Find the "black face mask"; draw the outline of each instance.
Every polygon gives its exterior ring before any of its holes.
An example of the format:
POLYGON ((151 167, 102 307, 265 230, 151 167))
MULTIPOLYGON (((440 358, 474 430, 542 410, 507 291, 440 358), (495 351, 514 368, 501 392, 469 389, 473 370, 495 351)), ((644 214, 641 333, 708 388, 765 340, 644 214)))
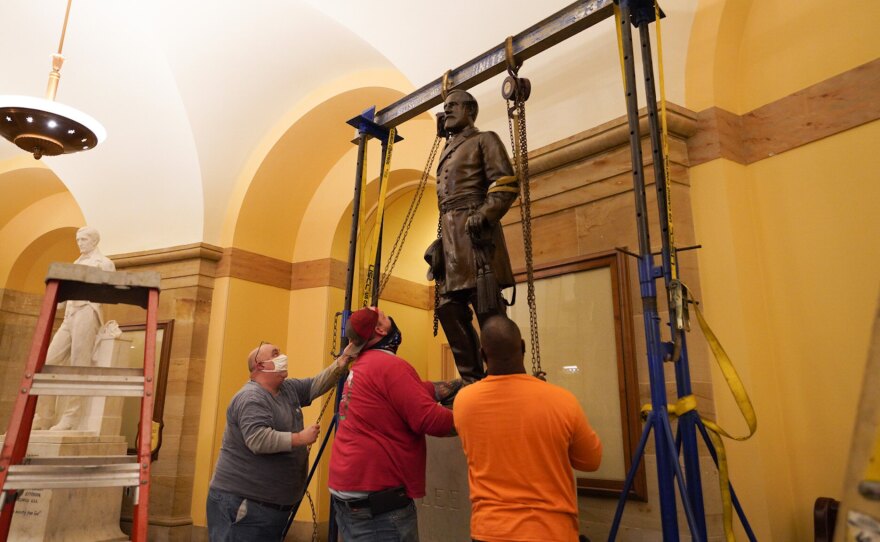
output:
POLYGON ((385 337, 384 337, 371 348, 375 349, 383 349, 396 354, 398 349, 402 342, 402 333, 393 319, 389 317, 391 324, 391 328, 385 337))

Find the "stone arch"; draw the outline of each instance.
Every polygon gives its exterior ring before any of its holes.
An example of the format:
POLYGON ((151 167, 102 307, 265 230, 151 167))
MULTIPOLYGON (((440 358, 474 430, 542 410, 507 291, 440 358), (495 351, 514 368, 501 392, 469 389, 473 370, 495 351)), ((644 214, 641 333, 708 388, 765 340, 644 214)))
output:
POLYGON ((61 227, 49 231, 36 238, 21 252, 10 270, 6 284, 6 288, 29 293, 42 293, 44 289, 44 280, 49 265, 54 262, 71 263, 80 255, 75 242, 77 227, 61 227))
POLYGON ((85 224, 84 216, 77 202, 61 180, 51 169, 27 157, 28 161, 17 158, 0 164, 0 193, 5 194, 0 203, 0 246, 4 246, 0 258, 0 288, 39 293, 43 292, 43 281, 48 263, 52 261, 72 261, 78 254, 75 242, 75 230, 85 224))

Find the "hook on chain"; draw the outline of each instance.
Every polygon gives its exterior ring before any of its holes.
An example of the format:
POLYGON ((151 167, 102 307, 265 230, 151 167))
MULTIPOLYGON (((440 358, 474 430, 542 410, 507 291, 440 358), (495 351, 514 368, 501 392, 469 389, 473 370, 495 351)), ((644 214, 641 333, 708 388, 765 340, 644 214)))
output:
POLYGON ((441 97, 445 102, 445 100, 449 92, 449 77, 451 74, 452 70, 450 69, 443 74, 441 82, 441 87, 440 91, 441 97))
POLYGON ((507 70, 510 76, 517 77, 518 71, 522 64, 521 62, 517 62, 513 50, 513 36, 508 36, 505 41, 505 50, 507 65, 507 70))

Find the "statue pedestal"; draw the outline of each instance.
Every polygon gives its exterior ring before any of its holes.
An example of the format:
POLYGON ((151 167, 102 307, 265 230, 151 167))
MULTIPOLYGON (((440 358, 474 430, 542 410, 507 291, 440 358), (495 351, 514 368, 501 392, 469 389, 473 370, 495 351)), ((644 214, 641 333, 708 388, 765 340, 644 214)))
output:
POLYGON ((426 495, 418 505, 418 515, 419 535, 421 542, 444 542, 452 540, 470 540, 470 507, 467 465, 459 437, 438 438, 427 436, 426 495))
MULTIPOLYGON (((16 501, 9 539, 19 542, 72 542, 83 541, 93 542, 126 541, 130 538, 120 531, 119 523, 122 495, 121 487, 53 490, 25 490, 16 501)), ((34 431, 31 435, 27 452, 28 457, 50 456, 121 455, 126 453, 127 445, 123 436, 97 436, 93 433, 73 431, 34 431)), ((5 439, 5 435, 0 435, 0 443, 5 439)))

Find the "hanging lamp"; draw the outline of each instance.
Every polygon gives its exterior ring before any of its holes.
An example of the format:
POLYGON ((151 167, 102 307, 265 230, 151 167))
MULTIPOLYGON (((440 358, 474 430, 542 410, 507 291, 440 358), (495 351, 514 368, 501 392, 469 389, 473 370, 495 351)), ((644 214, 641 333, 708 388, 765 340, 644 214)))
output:
POLYGON ((94 148, 106 138, 106 131, 100 123, 90 116, 72 107, 56 102, 55 98, 60 77, 60 71, 64 61, 62 51, 72 0, 68 0, 58 51, 52 55, 52 66, 46 91, 45 98, 9 95, 0 96, 0 135, 24 150, 33 154, 35 159, 39 159, 43 156, 53 156, 78 152, 94 148))

